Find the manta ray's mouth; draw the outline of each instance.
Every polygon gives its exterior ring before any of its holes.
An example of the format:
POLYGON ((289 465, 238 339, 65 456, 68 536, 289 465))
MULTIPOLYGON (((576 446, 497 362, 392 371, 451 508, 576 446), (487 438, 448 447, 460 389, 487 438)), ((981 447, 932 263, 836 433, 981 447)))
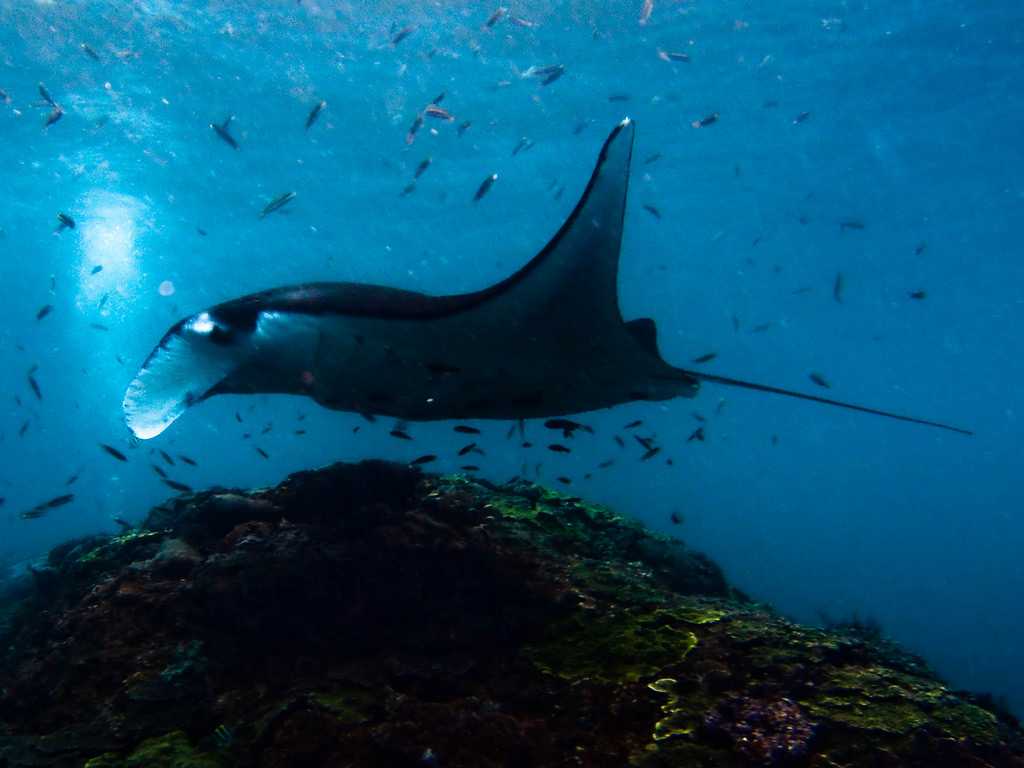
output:
POLYGON ((231 338, 208 313, 203 312, 173 327, 151 354, 128 387, 123 402, 126 423, 136 437, 149 440, 161 433, 192 405, 202 400, 221 382, 234 371, 245 355, 244 345, 233 345, 231 338))

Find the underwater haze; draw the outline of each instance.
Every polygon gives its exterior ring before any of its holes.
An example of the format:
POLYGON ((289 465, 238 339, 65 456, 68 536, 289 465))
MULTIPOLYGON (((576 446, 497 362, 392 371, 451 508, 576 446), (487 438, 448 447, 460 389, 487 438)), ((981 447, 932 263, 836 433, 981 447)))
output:
POLYGON ((1024 371, 1024 263, 1019 256, 1024 204, 1024 6, 1008 0, 907 0, 903 3, 711 0, 572 2, 436 3, 46 2, 0 0, 0 279, 4 298, 0 334, 0 565, 17 570, 71 536, 136 522, 173 491, 164 479, 194 488, 268 486, 293 471, 339 460, 440 458, 423 469, 450 473, 469 463, 494 482, 518 475, 612 506, 711 555, 739 588, 801 622, 878 621, 884 633, 920 654, 955 686, 1005 696, 1019 713, 1024 707, 1024 673, 1019 661, 1024 583, 1019 394, 1024 371), (672 364, 955 424, 973 436, 705 382, 697 398, 632 404, 576 417, 594 430, 566 439, 530 419, 521 439, 512 422, 476 421, 480 435, 459 435, 448 422, 407 425, 410 441, 393 437, 394 420, 330 411, 295 396, 222 396, 199 404, 152 441, 130 440, 121 407, 126 387, 167 329, 186 315, 259 289, 312 281, 367 282, 435 294, 479 290, 514 272, 542 248, 576 205, 607 134, 627 115, 637 126, 619 284, 624 316, 655 318, 661 355, 672 364), (647 461, 634 435, 655 440, 662 451, 647 461), (74 499, 25 518, 37 505, 69 493, 74 499), (289 191, 296 197, 261 218, 265 206, 289 191), (470 441, 486 453, 457 456, 470 441), (478 201, 481 181, 499 177, 478 201))

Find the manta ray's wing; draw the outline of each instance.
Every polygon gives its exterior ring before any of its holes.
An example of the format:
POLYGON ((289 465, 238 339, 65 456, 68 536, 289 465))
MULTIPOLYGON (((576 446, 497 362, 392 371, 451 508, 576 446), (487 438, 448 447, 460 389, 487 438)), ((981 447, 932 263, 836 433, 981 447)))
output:
POLYGON ((454 312, 473 312, 473 324, 484 339, 508 339, 506 352, 522 366, 542 367, 547 372, 543 398, 552 415, 577 413, 634 400, 660 400, 697 394, 698 382, 690 373, 669 366, 659 355, 655 322, 647 317, 624 322, 619 305, 618 276, 635 130, 634 122, 627 117, 611 131, 600 151, 591 176, 575 207, 549 242, 515 274, 479 292, 457 297, 454 312))
POLYGON ((516 273, 486 289, 460 298, 466 300, 465 308, 474 305, 505 322, 512 320, 528 330, 543 330, 544 334, 564 333, 570 325, 588 334, 619 333, 624 326, 618 303, 618 267, 629 181, 629 174, 635 129, 632 121, 626 118, 612 131, 604 143, 589 181, 576 206, 547 245, 516 273), (487 302, 487 307, 479 306, 478 302, 487 302))
POLYGON ((949 424, 745 380, 669 366, 658 353, 654 321, 644 318, 623 323, 618 305, 617 276, 634 128, 627 118, 611 133, 601 152, 591 180, 575 209, 549 244, 519 272, 482 293, 506 295, 494 305, 519 303, 501 314, 528 320, 533 312, 539 312, 537 326, 548 333, 559 331, 559 322, 579 330, 576 338, 562 329, 563 335, 577 345, 587 343, 587 339, 600 338, 604 353, 622 377, 630 376, 633 388, 630 399, 662 399, 669 396, 694 396, 701 381, 785 396, 970 435, 972 431, 949 424))

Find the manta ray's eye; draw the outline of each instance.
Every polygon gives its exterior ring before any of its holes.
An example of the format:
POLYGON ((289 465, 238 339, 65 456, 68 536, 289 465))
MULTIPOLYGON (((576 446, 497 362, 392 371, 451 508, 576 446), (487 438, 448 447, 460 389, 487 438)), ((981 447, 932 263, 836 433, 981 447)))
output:
POLYGON ((234 329, 229 325, 214 317, 208 312, 204 311, 195 316, 188 325, 189 330, 199 335, 206 336, 214 343, 223 345, 231 342, 234 337, 234 329))
POLYGON ((189 325, 189 329, 198 334, 209 334, 215 329, 216 325, 208 312, 202 312, 196 316, 189 325))

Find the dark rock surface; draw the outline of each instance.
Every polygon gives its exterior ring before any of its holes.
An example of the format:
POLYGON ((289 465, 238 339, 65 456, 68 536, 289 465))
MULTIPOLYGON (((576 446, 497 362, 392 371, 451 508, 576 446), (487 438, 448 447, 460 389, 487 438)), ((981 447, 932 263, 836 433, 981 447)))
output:
POLYGON ((1024 736, 1015 720, 986 708, 984 700, 950 691, 916 658, 879 639, 796 626, 735 592, 710 560, 600 508, 529 484, 497 487, 457 477, 437 477, 378 461, 295 474, 271 490, 197 493, 155 507, 141 528, 118 537, 89 537, 55 548, 31 590, 8 590, 0 659, 0 768, 87 766, 95 768, 256 766, 502 768, 537 766, 974 766, 1024 766, 1024 736))

